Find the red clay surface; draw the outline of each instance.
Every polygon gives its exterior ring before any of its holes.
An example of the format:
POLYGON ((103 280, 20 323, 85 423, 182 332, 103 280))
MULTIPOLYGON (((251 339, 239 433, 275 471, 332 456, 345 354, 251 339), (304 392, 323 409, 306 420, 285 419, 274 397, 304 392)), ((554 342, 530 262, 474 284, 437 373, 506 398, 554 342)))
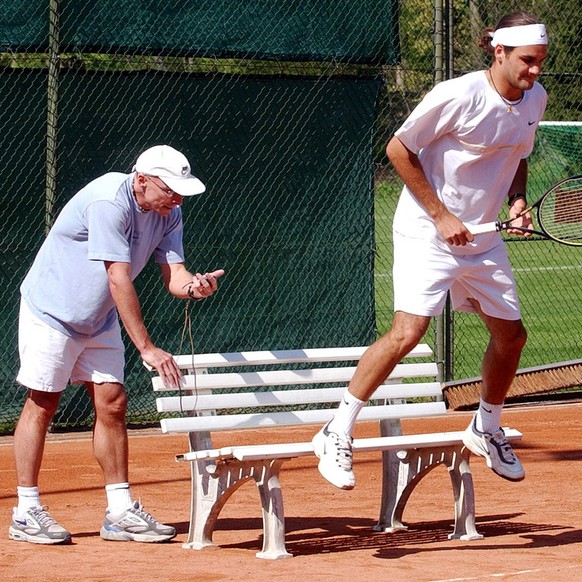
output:
MULTIPOLYGON (((42 498, 55 518, 73 533, 73 543, 65 546, 43 546, 8 540, 7 533, 16 485, 11 437, 0 438, 0 519, 0 579, 9 581, 193 580, 316 580, 400 580, 423 581, 506 580, 541 581, 582 580, 582 497, 580 427, 582 403, 506 408, 503 424, 522 430, 525 438, 515 446, 528 474, 522 483, 510 483, 495 476, 481 459, 472 459, 477 505, 477 525, 485 539, 469 542, 446 539, 452 530, 453 498, 446 469, 439 467, 429 474, 410 498, 405 515, 410 530, 391 534, 372 531, 379 513, 380 454, 357 455, 355 469, 358 484, 352 492, 340 491, 323 481, 316 470, 316 458, 292 460, 284 465, 281 479, 285 503, 287 548, 295 557, 272 562, 254 557, 261 547, 260 503, 254 483, 247 483, 225 504, 213 539, 218 547, 195 551, 181 548, 187 536, 189 513, 189 465, 174 463, 173 454, 186 451, 186 437, 163 435, 156 431, 130 433, 130 473, 134 498, 140 496, 145 507, 160 520, 174 525, 180 534, 168 544, 145 544, 102 541, 98 533, 106 504, 99 467, 93 458, 89 434, 49 435, 41 481, 42 498)), ((461 430, 469 423, 470 413, 452 412, 445 417, 404 422, 404 431, 461 430)), ((252 442, 258 438, 255 432, 223 434, 214 444, 227 444, 231 438, 252 442)), ((297 440, 310 440, 313 430, 289 430, 297 440)), ((355 436, 375 435, 375 426, 361 426, 355 436)))

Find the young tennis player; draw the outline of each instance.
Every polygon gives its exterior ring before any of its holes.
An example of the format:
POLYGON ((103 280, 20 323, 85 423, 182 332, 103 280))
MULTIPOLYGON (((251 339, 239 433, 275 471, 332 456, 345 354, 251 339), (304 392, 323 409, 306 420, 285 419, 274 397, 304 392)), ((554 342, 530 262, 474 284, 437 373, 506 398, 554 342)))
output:
MULTIPOLYGON (((429 92, 400 127, 387 145, 387 155, 404 184, 394 219, 394 316, 391 329, 364 353, 334 418, 314 436, 313 443, 322 476, 339 488, 350 489, 355 486, 351 447, 354 422, 366 401, 397 364, 425 336, 432 317, 441 314, 448 292, 454 309, 478 313, 491 336, 482 364, 482 389, 480 406, 465 434, 464 443, 473 453, 485 457, 488 466, 500 476, 516 482, 524 478, 525 472, 499 426, 504 399, 515 374, 527 335, 522 323, 515 282, 503 241, 498 232, 473 236, 465 225, 495 221, 505 201, 513 218, 526 208, 527 157, 533 149, 535 130, 544 113, 547 99, 545 90, 536 81, 547 54, 547 29, 532 15, 518 11, 502 17, 495 30, 485 29, 479 44, 493 57, 490 68, 439 83, 429 92)), ((530 227, 532 218, 527 214, 514 222, 516 227, 530 227)))
POLYGON ((108 173, 91 182, 77 193, 63 208, 21 286, 21 305, 19 321, 19 347, 21 363, 17 381, 29 390, 14 435, 14 452, 16 461, 18 504, 14 509, 8 536, 13 540, 44 544, 64 543, 70 540, 72 534, 54 520, 40 500, 38 481, 47 430, 68 382, 84 384, 93 402, 95 413, 93 440, 94 453, 104 475, 107 504, 101 538, 114 541, 158 542, 171 539, 177 534, 174 527, 161 524, 131 496, 128 478, 128 441, 125 420, 127 397, 124 388, 124 350, 118 316, 144 361, 154 367, 167 384, 179 386, 181 373, 171 354, 156 346, 148 334, 133 281, 153 255, 159 265, 165 288, 176 297, 202 299, 215 293, 221 270, 202 275, 189 273, 184 264, 181 206, 184 198, 202 193, 206 188, 191 172, 189 160, 181 153, 166 145, 151 147, 139 156, 132 173, 108 173))

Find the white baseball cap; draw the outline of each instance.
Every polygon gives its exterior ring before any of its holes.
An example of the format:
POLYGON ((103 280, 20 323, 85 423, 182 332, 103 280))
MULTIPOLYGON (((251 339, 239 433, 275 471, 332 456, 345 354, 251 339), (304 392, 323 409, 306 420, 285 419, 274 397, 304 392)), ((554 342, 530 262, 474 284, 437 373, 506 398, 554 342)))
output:
POLYGON ((132 171, 149 176, 159 177, 171 190, 182 196, 191 196, 203 193, 206 189, 204 184, 191 173, 191 167, 186 157, 181 153, 170 146, 166 145, 158 145, 145 150, 137 159, 132 171))

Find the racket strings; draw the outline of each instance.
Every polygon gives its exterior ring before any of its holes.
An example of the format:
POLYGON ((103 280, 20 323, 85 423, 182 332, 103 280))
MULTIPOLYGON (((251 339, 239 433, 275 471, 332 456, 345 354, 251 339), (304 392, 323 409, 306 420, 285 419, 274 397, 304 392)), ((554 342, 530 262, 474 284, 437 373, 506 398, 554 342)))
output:
POLYGON ((578 179, 573 183, 567 184, 550 193, 543 201, 538 212, 538 219, 542 228, 551 236, 556 239, 571 242, 582 242, 582 180, 578 179))

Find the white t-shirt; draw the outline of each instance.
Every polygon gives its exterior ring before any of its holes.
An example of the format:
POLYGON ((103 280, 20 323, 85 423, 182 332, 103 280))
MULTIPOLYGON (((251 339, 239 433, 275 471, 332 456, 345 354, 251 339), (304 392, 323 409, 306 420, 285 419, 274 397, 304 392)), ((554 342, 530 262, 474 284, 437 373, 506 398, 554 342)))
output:
MULTIPOLYGON (((438 197, 452 213, 467 224, 478 224, 497 220, 501 207, 507 199, 509 189, 521 160, 527 158, 533 148, 536 128, 545 110, 548 95, 537 81, 531 90, 525 92, 523 99, 509 111, 507 105, 490 85, 484 71, 478 71, 437 84, 423 99, 395 134, 405 146, 418 156, 426 176, 438 197)), ((439 235, 433 222, 408 189, 404 186, 397 208, 394 220, 394 229, 404 235, 416 238, 435 238, 456 254, 474 254, 483 252, 499 243, 499 233, 477 235, 474 242, 462 247, 449 247, 439 235)))
POLYGON ((141 212, 133 195, 132 187, 134 174, 108 173, 91 182, 77 193, 63 208, 38 253, 20 288, 23 297, 33 314, 52 327, 72 337, 92 337, 112 327, 118 317, 109 286, 104 261, 131 263, 131 280, 140 273, 153 254, 157 263, 179 263, 184 261, 182 239, 183 230, 181 208, 175 207, 166 218, 152 211, 145 213, 141 212))

